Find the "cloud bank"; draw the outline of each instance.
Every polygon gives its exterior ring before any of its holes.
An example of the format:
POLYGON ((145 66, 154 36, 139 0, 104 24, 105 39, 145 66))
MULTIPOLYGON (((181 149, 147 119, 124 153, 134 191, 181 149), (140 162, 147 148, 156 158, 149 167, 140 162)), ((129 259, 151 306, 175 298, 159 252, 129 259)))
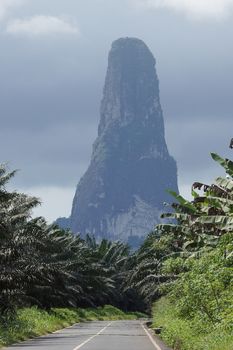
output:
POLYGON ((24 0, 0 0, 0 19, 4 18, 7 14, 9 10, 15 7, 22 5, 24 2, 24 0))
POLYGON ((47 16, 40 15, 25 19, 16 19, 9 21, 6 28, 6 32, 12 34, 20 35, 37 36, 53 34, 79 34, 79 30, 78 27, 66 19, 60 18, 61 17, 47 16))
POLYGON ((178 11, 176 12, 181 12, 190 17, 197 19, 207 19, 205 18, 214 19, 219 19, 226 18, 233 9, 233 0, 136 0, 137 3, 146 7, 151 8, 163 8, 178 11))

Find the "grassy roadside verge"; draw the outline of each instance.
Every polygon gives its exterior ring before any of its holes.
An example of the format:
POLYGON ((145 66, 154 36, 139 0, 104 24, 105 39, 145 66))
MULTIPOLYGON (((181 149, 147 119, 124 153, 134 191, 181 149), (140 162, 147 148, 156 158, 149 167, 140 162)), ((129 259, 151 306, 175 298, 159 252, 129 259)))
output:
POLYGON ((163 327, 161 338, 170 346, 175 350, 233 350, 233 341, 232 334, 225 329, 224 324, 220 324, 217 328, 208 323, 197 319, 190 320, 182 318, 178 314, 175 305, 170 302, 168 298, 163 298, 156 303, 155 304, 153 310, 153 327, 163 327))
POLYGON ((0 325, 0 347, 6 346, 14 343, 38 336, 44 335, 69 326, 76 323, 84 321, 105 320, 121 320, 125 319, 132 320, 145 316, 140 313, 126 313, 112 306, 108 305, 103 307, 95 309, 52 309, 50 313, 39 309, 35 307, 18 310, 17 316, 15 320, 10 322, 7 326, 0 325))

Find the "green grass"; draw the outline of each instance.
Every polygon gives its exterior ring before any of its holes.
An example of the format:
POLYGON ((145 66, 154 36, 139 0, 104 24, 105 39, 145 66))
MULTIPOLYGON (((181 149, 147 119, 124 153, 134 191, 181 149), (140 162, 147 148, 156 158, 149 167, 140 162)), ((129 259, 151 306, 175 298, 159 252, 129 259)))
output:
POLYGON ((52 309, 49 313, 35 307, 22 309, 18 310, 15 320, 4 326, 0 324, 0 347, 4 346, 38 336, 44 335, 66 327, 76 323, 84 321, 105 320, 121 320, 126 319, 131 320, 140 318, 146 316, 140 313, 126 313, 110 305, 93 309, 52 309))
POLYGON ((222 323, 217 326, 213 326, 207 322, 204 322, 199 319, 193 319, 191 320, 180 317, 174 304, 170 302, 168 298, 162 298, 154 305, 153 312, 153 327, 162 327, 163 329, 161 336, 164 341, 175 350, 233 350, 233 337, 231 333, 229 333, 222 323))

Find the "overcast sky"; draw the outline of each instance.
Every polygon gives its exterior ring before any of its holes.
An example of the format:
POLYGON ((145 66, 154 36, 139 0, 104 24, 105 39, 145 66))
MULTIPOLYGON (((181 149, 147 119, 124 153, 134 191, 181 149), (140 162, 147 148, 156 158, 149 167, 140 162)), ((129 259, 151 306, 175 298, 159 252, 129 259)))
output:
POLYGON ((233 134, 232 126, 233 122, 233 0, 33 0, 0 0, 0 104, 1 108, 0 149, 0 162, 7 162, 11 169, 21 169, 11 186, 40 197, 44 203, 37 213, 44 216, 49 220, 70 215, 72 200, 76 185, 88 166, 93 142, 96 136, 99 117, 99 108, 107 65, 107 57, 112 41, 120 37, 131 36, 144 40, 156 57, 158 74, 160 81, 161 100, 164 113, 167 144, 178 165, 179 184, 181 193, 188 196, 191 184, 195 181, 210 182, 221 173, 221 169, 210 158, 209 153, 213 151, 227 157, 233 156, 227 147, 233 134))

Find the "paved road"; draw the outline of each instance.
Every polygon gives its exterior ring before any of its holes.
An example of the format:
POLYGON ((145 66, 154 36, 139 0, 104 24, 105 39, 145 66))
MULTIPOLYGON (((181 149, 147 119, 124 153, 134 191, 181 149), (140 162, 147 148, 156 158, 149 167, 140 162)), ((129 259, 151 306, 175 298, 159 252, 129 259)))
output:
POLYGON ((148 331, 140 321, 121 321, 107 322, 96 322, 82 323, 46 336, 11 346, 6 349, 11 350, 78 350, 80 349, 85 350, 161 350, 169 350, 152 337, 148 331))

